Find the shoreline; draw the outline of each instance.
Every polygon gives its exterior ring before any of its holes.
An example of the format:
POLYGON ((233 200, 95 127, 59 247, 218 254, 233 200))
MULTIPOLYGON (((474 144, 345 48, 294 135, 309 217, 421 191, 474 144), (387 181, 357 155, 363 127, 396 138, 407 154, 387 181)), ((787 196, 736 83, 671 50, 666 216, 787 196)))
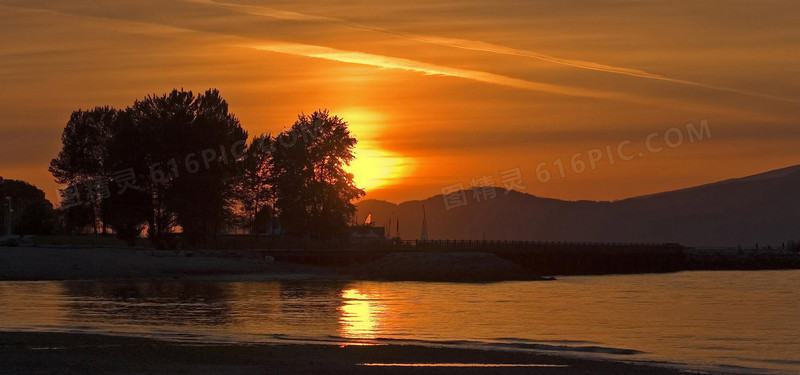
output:
POLYGON ((206 255, 199 251, 190 252, 164 251, 150 249, 102 247, 87 248, 71 247, 0 247, 0 281, 55 281, 78 280, 203 280, 238 281, 340 280, 342 276, 329 269, 314 266, 290 263, 268 262, 262 259, 250 258, 222 257, 210 252, 206 255))
MULTIPOLYGON (((525 352, 403 344, 353 345, 296 343, 286 344, 250 344, 184 343, 137 337, 99 334, 0 331, 0 368, 16 373, 40 372, 51 374, 96 373, 136 373, 169 374, 178 373, 211 374, 221 373, 260 374, 266 371, 284 374, 381 374, 385 373, 444 374, 454 372, 472 374, 641 374, 668 375, 683 374, 690 371, 668 363, 645 363, 599 359, 579 358, 575 356, 525 352)), ((733 374, 729 372, 690 370, 694 373, 733 374)))
POLYGON ((259 255, 258 251, 249 252, 216 250, 161 250, 136 248, 103 247, 31 246, 27 247, 0 247, 0 281, 134 280, 203 280, 226 281, 358 281, 363 280, 386 281, 420 281, 476 283, 547 280, 517 264, 507 261, 489 253, 413 253, 389 254, 372 262, 342 266, 324 266, 276 261, 273 257, 259 255))
MULTIPOLYGON (((260 251, 190 250, 158 250, 146 248, 106 247, 35 246, 15 247, 0 246, 0 281, 130 280, 205 280, 228 281, 297 281, 308 280, 331 281, 418 281, 468 283, 486 283, 510 281, 544 281, 555 279, 488 252, 397 252, 382 254, 371 261, 346 265, 315 265, 276 260, 260 251)), ((686 271, 762 270, 800 269, 800 254, 785 254, 779 251, 763 251, 752 254, 736 250, 707 250, 697 249, 686 252, 688 266, 659 274, 686 271)), ((562 276, 599 275, 596 273, 569 273, 562 276)), ((624 274, 641 274, 650 272, 629 273, 624 274)))

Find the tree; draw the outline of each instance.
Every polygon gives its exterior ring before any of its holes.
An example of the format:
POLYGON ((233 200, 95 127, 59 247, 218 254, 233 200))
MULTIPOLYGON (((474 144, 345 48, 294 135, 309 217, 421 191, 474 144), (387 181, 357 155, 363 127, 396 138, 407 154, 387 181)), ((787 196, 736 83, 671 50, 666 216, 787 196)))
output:
POLYGON ((137 170, 147 169, 149 178, 144 184, 152 201, 153 214, 149 220, 150 236, 156 238, 168 231, 173 222, 181 227, 183 235, 190 246, 199 246, 224 225, 228 217, 234 196, 235 178, 241 151, 244 147, 247 137, 237 118, 228 112, 228 104, 214 88, 196 96, 190 91, 175 90, 162 96, 150 96, 141 101, 137 101, 130 109, 132 136, 143 143, 140 149, 137 170))
MULTIPOLYGON (((150 158, 152 140, 133 122, 134 112, 130 107, 118 114, 114 135, 108 143, 108 159, 109 181, 113 188, 112 194, 104 201, 105 212, 104 217, 115 231, 118 237, 132 245, 137 238, 147 226, 149 235, 155 227, 157 212, 152 190, 150 184, 148 165, 150 158)), ((163 217, 158 223, 164 223, 163 217)), ((155 235, 149 237, 155 240, 155 235)), ((164 228, 159 224, 158 228, 164 228)))
POLYGON ((47 200, 43 191, 28 183, 20 180, 4 179, 0 176, 0 195, 3 211, 0 218, 0 234, 6 230, 6 211, 9 207, 12 211, 11 216, 11 227, 13 233, 35 235, 51 234, 55 229, 55 217, 52 203, 47 200))
POLYGON ((356 210, 353 201, 364 195, 364 191, 355 186, 352 174, 347 173, 343 168, 353 160, 353 150, 358 140, 350 135, 346 122, 338 117, 329 115, 328 110, 319 110, 310 115, 301 114, 290 129, 281 133, 276 137, 271 174, 273 187, 276 195, 276 206, 279 211, 281 222, 289 234, 320 240, 327 240, 348 234, 348 226, 356 210))
POLYGON ((119 173, 131 168, 133 180, 124 182, 139 187, 146 181, 147 172, 142 155, 147 152, 146 145, 152 142, 132 129, 132 109, 121 111, 105 106, 86 111, 80 110, 73 112, 62 134, 62 148, 56 158, 52 160, 49 169, 58 183, 67 185, 73 202, 62 199, 62 210, 67 232, 83 232, 87 227, 96 232, 99 223, 105 233, 107 225, 111 227, 121 239, 131 242, 139 235, 153 206, 143 191, 134 189, 112 190, 121 177, 119 173))
MULTIPOLYGON (((149 96, 121 112, 104 106, 90 111, 75 111, 67 124, 62 137, 63 145, 58 157, 51 162, 50 170, 58 182, 75 186, 78 193, 86 195, 90 202, 96 202, 86 184, 98 179, 115 188, 112 194, 105 194, 96 209, 103 225, 110 225, 122 239, 132 240, 147 225, 149 237, 158 243, 163 234, 171 232, 173 227, 180 226, 189 245, 198 246, 223 225, 229 216, 233 199, 237 167, 247 136, 236 117, 228 112, 228 105, 213 88, 197 96, 190 91, 176 90, 160 96, 149 96)), ((88 213, 83 205, 73 208, 79 218, 88 213)))
POLYGON ((271 177, 270 170, 274 146, 274 141, 271 136, 263 134, 251 140, 247 147, 239 164, 238 179, 236 190, 236 197, 241 206, 243 221, 250 229, 251 233, 263 233, 266 226, 266 220, 271 218, 272 214, 273 192, 270 182, 271 177))
POLYGON ((78 110, 72 113, 62 133, 62 148, 56 158, 51 161, 49 169, 59 183, 79 183, 99 175, 104 175, 107 171, 105 167, 107 159, 109 141, 114 135, 114 126, 120 111, 105 105, 88 111, 78 110))
POLYGON ((115 126, 119 115, 119 111, 108 106, 104 106, 85 111, 81 110, 74 111, 71 115, 62 134, 62 148, 56 158, 51 161, 49 169, 58 183, 71 185, 81 203, 81 207, 75 206, 66 209, 73 211, 66 215, 67 221, 67 226, 80 230, 84 227, 89 226, 96 232, 99 223, 106 230, 106 220, 102 215, 107 211, 102 208, 102 197, 98 196, 96 189, 87 189, 92 183, 106 178, 109 172, 108 167, 108 157, 110 141, 115 133, 115 126))

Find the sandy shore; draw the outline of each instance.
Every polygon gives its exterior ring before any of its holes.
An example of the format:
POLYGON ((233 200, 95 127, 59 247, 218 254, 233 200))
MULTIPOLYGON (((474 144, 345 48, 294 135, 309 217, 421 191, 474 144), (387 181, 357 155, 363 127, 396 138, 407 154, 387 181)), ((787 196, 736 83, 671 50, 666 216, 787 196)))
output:
POLYGON ((340 277, 330 270, 317 267, 293 264, 268 262, 263 259, 251 258, 221 257, 215 252, 191 251, 169 251, 142 249, 110 248, 21 247, 0 247, 0 280, 39 280, 166 279, 267 280, 328 279, 340 277))
POLYGON ((0 332, 0 373, 29 374, 244 374, 470 374, 644 374, 662 375, 683 373, 676 369, 618 362, 569 358, 527 353, 427 347, 406 345, 356 346, 319 345, 224 345, 220 344, 192 345, 138 338, 64 333, 22 333, 0 332), (502 367, 452 367, 456 363, 502 364, 502 367), (406 364, 411 363, 428 364, 416 367, 386 366, 366 366, 362 364, 406 364))
POLYGON ((182 251, 106 247, 90 248, 57 247, 0 247, 0 280, 33 280, 188 279, 267 281, 276 280, 374 280, 409 281, 489 282, 513 280, 541 280, 538 276, 518 265, 487 253, 396 253, 366 264, 341 267, 323 267, 291 263, 273 262, 255 256, 255 252, 214 250, 182 251))

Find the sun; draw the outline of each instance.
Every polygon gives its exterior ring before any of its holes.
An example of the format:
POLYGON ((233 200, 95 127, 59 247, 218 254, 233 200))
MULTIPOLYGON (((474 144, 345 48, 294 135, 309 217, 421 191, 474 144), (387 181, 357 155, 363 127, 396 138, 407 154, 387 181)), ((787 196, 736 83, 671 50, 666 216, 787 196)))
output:
POLYGON ((366 107, 352 107, 337 111, 337 115, 346 121, 352 134, 359 140, 354 150, 354 157, 349 166, 344 167, 346 171, 353 174, 356 186, 365 190, 370 191, 396 183, 408 173, 408 159, 397 153, 385 149, 380 146, 379 138, 382 129, 386 122, 386 116, 366 107))
POLYGON ((383 150, 357 146, 354 153, 355 158, 346 169, 350 173, 354 174, 354 181, 357 186, 368 191, 391 184, 403 176, 404 165, 403 158, 396 154, 383 150))

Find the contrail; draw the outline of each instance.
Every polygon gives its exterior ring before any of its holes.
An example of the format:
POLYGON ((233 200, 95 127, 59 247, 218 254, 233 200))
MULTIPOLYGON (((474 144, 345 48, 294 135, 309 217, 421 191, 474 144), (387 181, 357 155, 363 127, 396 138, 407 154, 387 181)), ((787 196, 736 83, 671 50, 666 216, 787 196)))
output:
MULTIPOLYGON (((770 119, 781 121, 786 119, 735 108, 731 109, 691 102, 662 98, 652 98, 618 92, 606 91, 550 84, 522 79, 481 71, 457 68, 439 65, 403 58, 337 49, 323 46, 275 41, 265 41, 226 33, 212 32, 176 26, 104 16, 91 16, 66 12, 59 10, 2 5, 19 9, 61 14, 94 20, 114 21, 106 26, 122 32, 141 33, 157 35, 171 34, 175 35, 190 34, 219 37, 225 38, 219 42, 229 45, 270 52, 294 55, 375 67, 385 69, 393 69, 417 72, 422 74, 452 77, 513 88, 576 97, 602 99, 661 107, 732 116, 742 119, 763 120, 770 119)), ((296 17, 295 15, 282 13, 287 17, 296 17)))
MULTIPOLYGON (((623 93, 564 86, 532 81, 481 71, 456 68, 396 57, 345 50, 316 45, 275 41, 268 41, 222 33, 205 31, 177 26, 115 18, 82 15, 69 13, 58 10, 10 6, 15 8, 69 15, 83 18, 112 20, 116 22, 107 26, 119 31, 132 33, 161 35, 168 34, 194 34, 220 36, 225 37, 225 43, 230 45, 264 51, 308 57, 353 64, 365 65, 385 69, 392 69, 410 71, 431 75, 453 77, 513 88, 578 97, 604 99, 628 102, 658 105, 663 102, 623 93)), ((306 19, 306 16, 290 12, 277 11, 274 15, 287 19, 306 19)), ((190 0, 190 1, 207 3, 207 0, 190 0)), ((266 11, 261 14, 274 14, 266 11)))
POLYGON ((515 78, 497 74, 480 71, 443 66, 409 59, 339 49, 322 46, 305 44, 280 42, 272 42, 244 46, 260 50, 309 57, 354 64, 364 65, 386 69, 394 69, 412 71, 429 75, 456 77, 486 83, 515 88, 573 96, 626 101, 651 103, 653 100, 645 100, 640 97, 616 92, 611 92, 556 85, 515 78))
POLYGON ((567 96, 610 100, 670 108, 679 108, 701 112, 736 116, 740 118, 757 119, 763 120, 765 116, 742 110, 722 108, 695 103, 690 103, 674 100, 661 98, 657 99, 617 92, 588 89, 550 84, 511 77, 487 72, 443 66, 409 59, 352 51, 343 50, 322 46, 295 43, 277 42, 262 42, 258 44, 241 45, 243 47, 252 48, 257 50, 308 57, 340 62, 370 66, 385 69, 393 69, 411 71, 431 75, 455 77, 490 84, 526 90, 558 94, 567 96))
POLYGON ((767 94, 669 77, 640 70, 597 63, 593 62, 555 57, 533 51, 509 47, 486 42, 462 39, 404 33, 382 28, 357 23, 341 18, 318 16, 294 12, 284 11, 266 7, 237 4, 210 0, 184 0, 188 2, 219 6, 224 7, 248 14, 268 17, 277 19, 301 21, 319 21, 339 24, 349 27, 386 34, 413 41, 462 49, 506 55, 530 58, 570 67, 623 75, 668 82, 762 98, 787 102, 798 103, 797 99, 788 98, 767 94))
POLYGON ((407 35, 406 38, 426 43, 435 44, 456 48, 500 54, 532 58, 567 66, 624 75, 657 80, 734 93, 743 95, 752 96, 787 102, 799 102, 795 99, 761 93, 692 81, 668 77, 640 70, 612 66, 591 62, 553 57, 527 50, 513 48, 479 41, 416 35, 407 35))

